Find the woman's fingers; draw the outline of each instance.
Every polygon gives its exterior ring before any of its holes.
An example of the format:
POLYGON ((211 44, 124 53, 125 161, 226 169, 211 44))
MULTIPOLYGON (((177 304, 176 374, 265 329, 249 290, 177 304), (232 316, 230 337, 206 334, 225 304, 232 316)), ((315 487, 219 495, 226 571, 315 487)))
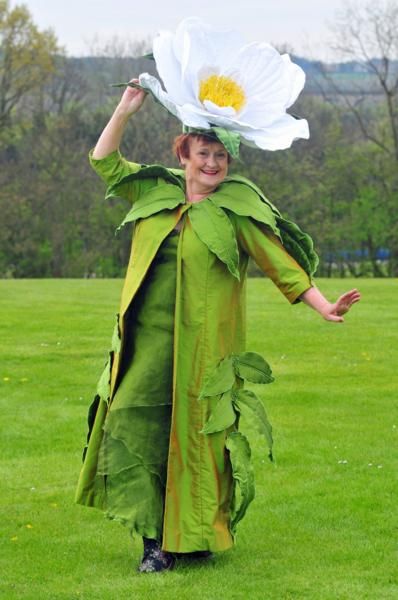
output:
POLYGON ((356 288, 347 292, 340 296, 335 305, 334 313, 338 315, 344 314, 350 310, 351 306, 360 300, 361 296, 359 291, 356 288))

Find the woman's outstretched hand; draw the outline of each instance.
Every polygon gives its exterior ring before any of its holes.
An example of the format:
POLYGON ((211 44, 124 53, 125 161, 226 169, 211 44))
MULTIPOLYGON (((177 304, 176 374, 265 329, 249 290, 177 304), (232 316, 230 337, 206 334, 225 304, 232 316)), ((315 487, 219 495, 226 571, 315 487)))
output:
POLYGON ((357 289, 353 289, 341 295, 335 303, 330 305, 330 308, 323 313, 323 317, 327 320, 339 322, 343 322, 345 320, 341 317, 350 310, 353 304, 357 303, 361 297, 360 293, 357 289))
POLYGON ((361 297, 360 293, 357 289, 353 289, 341 295, 335 303, 330 303, 316 287, 311 287, 302 294, 300 298, 303 302, 315 310, 326 320, 336 322, 344 322, 343 315, 351 309, 352 305, 358 302, 361 297))

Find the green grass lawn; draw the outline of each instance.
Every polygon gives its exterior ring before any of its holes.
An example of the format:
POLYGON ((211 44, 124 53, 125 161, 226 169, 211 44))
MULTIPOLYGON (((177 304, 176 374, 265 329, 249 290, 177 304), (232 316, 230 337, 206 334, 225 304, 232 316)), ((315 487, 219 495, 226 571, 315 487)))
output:
POLYGON ((276 464, 268 463, 265 444, 242 423, 252 442, 256 481, 256 498, 239 528, 236 548, 202 564, 179 563, 174 572, 157 575, 139 575, 136 571, 141 551, 140 539, 132 541, 123 526, 107 521, 99 511, 74 505, 73 500, 86 430, 86 413, 105 359, 121 288, 120 280, 38 280, 0 281, 2 361, 0 374, 1 446, 1 522, 0 597, 6 599, 153 599, 188 600, 249 599, 295 600, 364 599, 380 600, 398 598, 397 569, 397 536, 398 340, 397 282, 392 280, 322 280, 318 285, 332 299, 350 287, 359 286, 364 296, 342 325, 327 323, 305 306, 290 306, 268 280, 259 279, 248 282, 248 349, 262 353, 272 365, 276 381, 271 386, 254 386, 264 401, 274 427, 276 464))

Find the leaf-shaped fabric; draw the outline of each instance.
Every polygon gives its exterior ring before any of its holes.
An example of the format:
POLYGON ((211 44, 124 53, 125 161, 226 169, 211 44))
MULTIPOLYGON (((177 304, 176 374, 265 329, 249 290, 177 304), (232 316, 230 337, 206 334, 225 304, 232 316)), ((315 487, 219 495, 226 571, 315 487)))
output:
POLYGON ((210 434, 226 430, 234 424, 237 416, 233 407, 231 390, 222 395, 214 409, 212 411, 208 420, 202 430, 202 433, 206 434, 210 434))
POLYGON ((274 381, 272 374, 271 367, 260 354, 253 352, 245 352, 235 356, 234 361, 234 365, 237 375, 243 379, 256 383, 266 384, 274 381))
POLYGON ((252 391, 241 389, 234 393, 234 403, 236 403, 239 411, 244 417, 249 418, 254 417, 254 422, 260 434, 264 436, 267 442, 269 449, 269 455, 272 461, 272 450, 273 444, 272 427, 268 419, 263 405, 261 401, 252 391))
POLYGON ((112 337, 111 348, 113 352, 118 353, 120 352, 121 343, 119 329, 119 317, 117 314, 117 318, 112 337))
POLYGON ((234 509, 231 518, 231 531, 235 533, 238 522, 243 518, 249 505, 253 499, 255 494, 254 477, 250 459, 251 455, 250 447, 247 438, 239 432, 231 432, 226 439, 226 447, 229 451, 232 468, 232 474, 236 484, 238 484, 240 489, 240 500, 239 504, 235 503, 234 509))
POLYGON ((134 221, 140 218, 145 218, 163 210, 171 210, 180 204, 185 203, 185 195, 181 188, 167 183, 152 188, 146 193, 141 196, 134 204, 123 220, 118 229, 124 226, 126 223, 134 221))
POLYGON ((221 127, 213 127, 212 129, 215 133, 220 142, 222 143, 230 155, 234 158, 238 158, 239 156, 240 135, 239 134, 221 127))
POLYGON ((228 217, 222 209, 217 206, 211 199, 208 198, 197 203, 194 203, 190 210, 190 218, 193 229, 200 239, 220 260, 226 264, 231 274, 239 280, 240 276, 238 267, 239 263, 239 253, 234 229, 228 217))
POLYGON ((260 198, 272 211, 276 215, 281 217, 282 216, 280 212, 274 204, 266 197, 264 193, 255 183, 248 179, 243 176, 236 174, 226 177, 225 182, 234 182, 243 184, 247 186, 253 190, 260 198))
POLYGON ((307 273, 311 276, 315 273, 320 260, 314 249, 312 238, 298 227, 295 223, 285 219, 278 219, 278 224, 280 231, 283 244, 287 250, 307 273))
POLYGON ((118 189, 120 185, 125 184, 138 179, 160 178, 184 189, 185 183, 184 171, 180 169, 170 169, 160 165, 155 164, 151 165, 142 165, 139 171, 127 175, 123 177, 114 185, 109 186, 106 193, 106 199, 113 197, 118 195, 118 189))
POLYGON ((111 364, 111 358, 110 356, 102 373, 97 385, 97 394, 103 401, 108 402, 110 390, 110 386, 111 364))
POLYGON ((235 372, 233 366, 233 357, 225 357, 215 369, 207 380, 200 393, 200 398, 219 395, 230 390, 235 382, 235 372))
POLYGON ((221 185, 217 191, 211 198, 214 203, 218 206, 227 209, 240 216, 248 216, 270 227, 275 234, 280 237, 279 231, 276 221, 276 216, 270 207, 265 203, 261 199, 255 191, 249 187, 240 183, 230 182, 221 185))

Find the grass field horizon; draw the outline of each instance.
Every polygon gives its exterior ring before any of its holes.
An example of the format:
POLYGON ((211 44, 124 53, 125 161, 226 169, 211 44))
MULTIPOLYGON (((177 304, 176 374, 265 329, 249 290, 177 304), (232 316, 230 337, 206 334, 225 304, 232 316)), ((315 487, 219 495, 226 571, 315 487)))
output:
POLYGON ((247 423, 241 425, 251 442, 256 481, 256 497, 238 531, 236 548, 203 563, 180 562, 174 572, 157 575, 141 575, 136 572, 141 553, 141 541, 132 539, 121 525, 107 521, 100 512, 74 505, 74 495, 86 433, 86 414, 106 357, 122 285, 122 280, 0 280, 2 359, 0 377, 2 507, 0 573, 0 598, 36 600, 147 600, 197 600, 241 599, 258 600, 390 600, 398 597, 397 558, 398 317, 396 279, 321 279, 316 282, 330 300, 352 287, 359 287, 363 296, 342 325, 326 322, 304 305, 290 306, 268 279, 251 279, 248 283, 248 349, 262 353, 274 369, 275 382, 268 386, 253 386, 262 399, 274 429, 276 464, 267 461, 267 448, 247 423))

